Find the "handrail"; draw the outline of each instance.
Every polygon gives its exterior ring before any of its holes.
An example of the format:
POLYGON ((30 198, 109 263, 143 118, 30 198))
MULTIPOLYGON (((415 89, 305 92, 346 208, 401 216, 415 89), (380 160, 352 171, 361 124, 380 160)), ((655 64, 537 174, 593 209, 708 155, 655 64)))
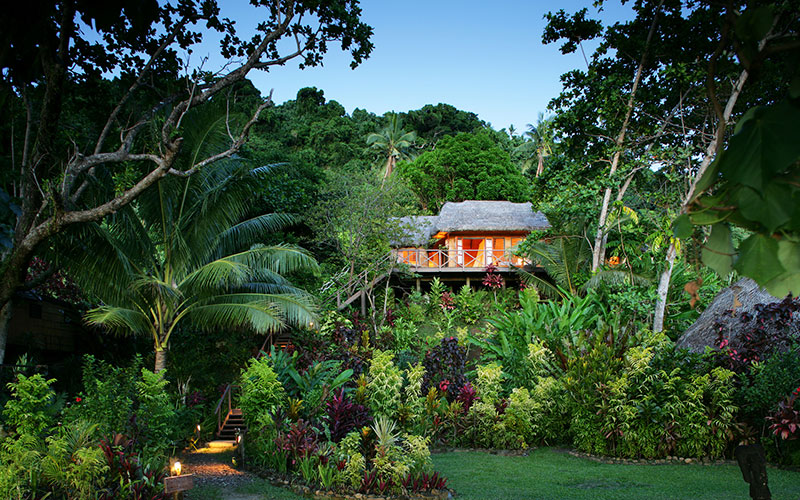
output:
POLYGON ((462 249, 434 248, 428 249, 420 248, 409 248, 392 250, 397 262, 408 265, 412 269, 481 269, 491 264, 500 267, 520 267, 531 264, 528 260, 513 254, 511 250, 462 249))
POLYGON ((233 409, 232 398, 233 389, 239 387, 238 385, 234 384, 227 384, 223 393, 215 409, 215 413, 217 416, 218 423, 217 428, 217 434, 221 431, 222 427, 224 424, 221 413, 222 405, 225 400, 227 395, 228 410, 226 414, 226 419, 233 409))
MULTIPOLYGON (((228 402, 228 415, 232 409, 232 393, 234 388, 240 386, 229 383, 226 386, 221 396, 215 409, 215 413, 218 419, 217 433, 222 429, 223 423, 221 413, 221 407, 227 395, 228 402)), ((264 355, 267 343, 272 339, 273 335, 271 332, 266 337, 264 342, 255 357, 256 361, 264 355)))
POLYGON ((324 304, 336 299, 337 301, 337 306, 341 306, 341 297, 351 298, 359 290, 368 289, 372 284, 369 279, 370 275, 375 274, 380 274, 381 268, 392 259, 392 254, 387 254, 375 261, 374 261, 357 274, 344 281, 349 274, 346 268, 330 278, 320 289, 320 293, 324 295, 328 293, 331 294, 321 300, 324 304))

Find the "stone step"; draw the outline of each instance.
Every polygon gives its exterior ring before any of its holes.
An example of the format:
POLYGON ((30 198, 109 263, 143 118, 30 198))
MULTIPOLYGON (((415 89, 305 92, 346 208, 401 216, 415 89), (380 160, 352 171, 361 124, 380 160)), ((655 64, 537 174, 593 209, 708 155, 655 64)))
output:
POLYGON ((232 449, 235 445, 235 440, 217 439, 219 440, 213 440, 208 443, 208 448, 217 449, 232 449))

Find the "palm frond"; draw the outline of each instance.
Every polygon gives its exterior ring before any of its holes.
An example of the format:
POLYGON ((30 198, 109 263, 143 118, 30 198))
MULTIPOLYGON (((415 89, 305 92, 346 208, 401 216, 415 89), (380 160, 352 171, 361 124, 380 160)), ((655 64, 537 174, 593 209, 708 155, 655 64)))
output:
POLYGON ((318 269, 318 263, 309 252, 297 246, 285 244, 266 246, 256 246, 246 251, 237 253, 224 258, 233 262, 245 263, 250 269, 265 269, 280 274, 284 274, 305 269, 314 271, 318 269))
POLYGON ((236 328, 249 327, 259 333, 275 332, 285 325, 280 309, 269 303, 254 303, 216 303, 193 307, 189 314, 190 320, 201 329, 208 330, 223 328, 236 328))
POLYGON ((563 291, 564 290, 555 285, 532 273, 530 273, 521 268, 517 268, 517 271, 522 281, 528 286, 534 287, 540 294, 549 299, 562 299, 567 297, 568 293, 563 291))
POLYGON ((148 275, 137 275, 135 279, 131 282, 130 289, 132 292, 140 294, 145 297, 152 298, 158 298, 165 302, 172 303, 180 302, 183 298, 181 291, 176 287, 156 277, 148 275))
POLYGON ((265 214, 234 225, 219 234, 218 239, 217 247, 214 253, 217 258, 251 246, 263 240, 270 233, 280 230, 293 223, 298 219, 294 216, 289 214, 272 213, 274 214, 265 214))
POLYGON ((251 273, 251 268, 248 263, 226 257, 208 263, 194 270, 179 283, 178 288, 188 295, 192 292, 197 293, 203 291, 218 291, 227 287, 232 287, 241 286, 250 281, 251 273))
POLYGON ((109 306, 103 306, 89 310, 85 315, 85 319, 88 324, 98 326, 103 326, 115 333, 123 335, 132 334, 146 334, 151 333, 153 326, 147 317, 140 311, 126 308, 109 306))
POLYGON ((646 286, 651 282, 651 278, 643 275, 637 274, 623 270, 604 270, 598 272, 587 281, 581 288, 585 291, 594 288, 602 284, 615 285, 627 285, 646 286))

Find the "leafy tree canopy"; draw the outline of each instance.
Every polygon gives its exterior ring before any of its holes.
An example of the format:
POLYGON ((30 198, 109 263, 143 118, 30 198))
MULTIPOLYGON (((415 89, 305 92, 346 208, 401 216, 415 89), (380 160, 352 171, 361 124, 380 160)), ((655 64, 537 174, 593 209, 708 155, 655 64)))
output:
POLYGON ((457 134, 463 132, 474 132, 487 126, 475 113, 460 110, 451 105, 440 103, 436 105, 425 105, 422 109, 409 111, 400 116, 408 129, 414 130, 420 138, 428 142, 435 142, 443 137, 457 134))
POLYGON ((517 202, 528 201, 528 182, 512 162, 508 153, 497 146, 491 135, 487 131, 474 134, 464 133, 443 138, 437 145, 435 150, 424 153, 413 162, 401 164, 400 171, 418 197, 424 210, 437 211, 445 201, 481 200, 505 200, 517 202))

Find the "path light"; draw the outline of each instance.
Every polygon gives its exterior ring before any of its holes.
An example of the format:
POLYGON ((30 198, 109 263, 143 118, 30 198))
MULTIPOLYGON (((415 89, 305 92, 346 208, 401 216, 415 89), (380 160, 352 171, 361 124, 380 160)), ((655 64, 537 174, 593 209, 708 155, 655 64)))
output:
POLYGON ((173 464, 171 470, 173 476, 180 476, 182 467, 180 461, 176 460, 173 464))
POLYGON ((315 325, 314 321, 310 321, 309 324, 309 329, 313 329, 315 325))

